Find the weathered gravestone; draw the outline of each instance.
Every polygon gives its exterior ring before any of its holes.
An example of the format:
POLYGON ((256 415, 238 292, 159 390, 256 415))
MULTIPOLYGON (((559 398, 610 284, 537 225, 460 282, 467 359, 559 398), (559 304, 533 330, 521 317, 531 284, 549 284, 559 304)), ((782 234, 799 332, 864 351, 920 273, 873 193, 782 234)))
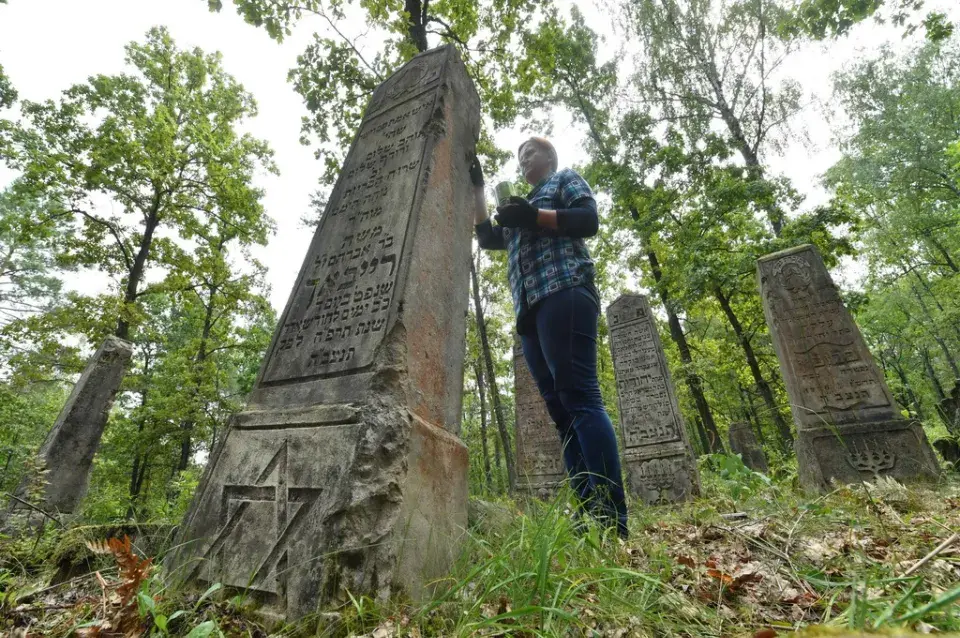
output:
POLYGON ((750 424, 746 422, 735 422, 729 427, 728 438, 731 452, 740 455, 745 465, 752 470, 765 473, 769 470, 764 452, 750 424))
POLYGON ((699 493, 699 477, 654 319, 645 296, 628 294, 621 296, 609 306, 606 313, 618 393, 619 418, 622 430, 623 455, 629 490, 649 505, 681 501, 699 493))
POLYGON ((562 454, 562 447, 558 431, 547 410, 546 405, 530 372, 522 351, 519 339, 515 335, 514 346, 515 409, 516 462, 518 475, 517 488, 523 494, 545 499, 552 497, 566 477, 562 454))
POLYGON ((467 522, 467 449, 457 437, 461 410, 470 247, 472 190, 468 168, 479 132, 479 98, 455 49, 449 46, 418 55, 376 89, 328 203, 248 401, 213 454, 181 530, 184 547, 172 555, 166 567, 177 577, 250 590, 269 609, 295 619, 351 592, 383 598, 399 590, 416 599, 450 568, 467 522))
MULTIPOLYGON (((128 342, 110 335, 89 361, 38 453, 38 467, 34 470, 46 470, 43 476, 32 470, 27 472, 15 493, 19 499, 29 500, 33 487, 38 480, 43 482, 41 507, 48 512, 73 513, 87 491, 94 456, 98 449, 109 414, 132 354, 132 345, 128 342)), ((11 508, 16 509, 24 506, 18 500, 11 500, 11 508)))
POLYGON ((854 482, 886 475, 902 481, 921 478, 934 479, 939 475, 936 459, 921 426, 902 418, 887 385, 818 253, 813 246, 805 245, 763 257, 758 262, 759 283, 765 315, 783 374, 798 432, 796 444, 801 485, 810 490, 825 490, 833 479, 843 482, 854 482))

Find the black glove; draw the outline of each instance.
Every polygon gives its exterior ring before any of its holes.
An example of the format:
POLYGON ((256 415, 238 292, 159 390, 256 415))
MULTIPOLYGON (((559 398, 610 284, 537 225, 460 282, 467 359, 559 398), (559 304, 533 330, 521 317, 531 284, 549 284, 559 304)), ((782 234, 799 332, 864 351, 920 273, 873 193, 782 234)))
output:
POLYGON ((500 226, 511 228, 536 229, 537 227, 538 209, 533 206, 524 198, 517 196, 512 196, 505 205, 498 207, 495 219, 500 226))
POLYGON ((469 168, 470 177, 474 186, 483 186, 485 182, 481 164, 478 157, 474 156, 473 160, 469 168))

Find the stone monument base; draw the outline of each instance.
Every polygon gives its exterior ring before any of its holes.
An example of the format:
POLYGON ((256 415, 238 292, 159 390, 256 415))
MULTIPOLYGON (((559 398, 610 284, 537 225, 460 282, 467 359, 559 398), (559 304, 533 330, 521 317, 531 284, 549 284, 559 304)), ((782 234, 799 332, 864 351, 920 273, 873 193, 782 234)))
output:
POLYGON ((343 404, 279 410, 251 411, 239 414, 211 460, 180 537, 194 539, 171 556, 167 564, 174 579, 195 579, 247 591, 267 610, 292 619, 322 609, 325 603, 346 598, 346 592, 383 599, 398 591, 416 600, 428 595, 430 582, 445 576, 459 553, 460 541, 467 527, 468 467, 467 448, 457 437, 384 400, 368 405, 343 404))
POLYGON ((518 480, 517 489, 518 495, 524 498, 534 498, 544 501, 550 501, 556 498, 556 497, 566 482, 562 480, 557 480, 555 476, 548 477, 532 477, 522 478, 518 480))
POLYGON ((685 501, 700 493, 699 482, 694 460, 681 444, 669 444, 669 448, 675 448, 672 454, 662 446, 643 448, 627 448, 623 454, 623 461, 626 477, 626 486, 629 492, 649 505, 664 504, 685 501))
POLYGON ((902 420, 799 429, 795 448, 798 460, 800 484, 806 490, 823 492, 830 488, 831 482, 852 483, 888 476, 902 482, 913 482, 919 480, 936 481, 940 475, 937 461, 920 423, 902 420))

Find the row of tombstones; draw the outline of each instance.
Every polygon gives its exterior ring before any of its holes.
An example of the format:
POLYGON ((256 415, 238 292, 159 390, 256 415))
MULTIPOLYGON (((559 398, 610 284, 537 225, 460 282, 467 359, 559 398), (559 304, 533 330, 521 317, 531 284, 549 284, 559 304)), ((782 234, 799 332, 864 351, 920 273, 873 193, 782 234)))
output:
MULTIPOLYGON (((480 131, 479 97, 454 46, 447 46, 418 55, 375 89, 318 227, 243 412, 236 414, 213 450, 165 566, 170 577, 206 586, 215 583, 249 592, 268 610, 293 620, 350 594, 381 598, 400 592, 416 600, 430 594, 432 583, 445 582, 467 529, 469 459, 459 436, 471 252, 473 191, 468 169, 480 131)), ((796 449, 803 486, 822 490, 833 480, 852 482, 884 474, 902 480, 937 477, 937 462, 920 426, 903 418, 815 249, 807 245, 759 261, 760 293, 797 427, 796 449)), ((627 478, 631 490, 649 503, 676 500, 696 493, 698 478, 653 317, 645 298, 627 295, 608 310, 627 478)), ((48 468, 45 504, 49 510, 73 511, 82 496, 107 415, 130 355, 129 343, 109 339, 87 367, 40 453, 48 468)), ((556 480, 559 451, 540 455, 538 447, 558 440, 541 417, 539 430, 530 430, 527 417, 543 404, 518 373, 518 456, 528 489, 556 480)))
MULTIPOLYGON (((796 444, 801 485, 810 490, 824 490, 831 481, 851 482, 888 475, 900 480, 936 479, 939 466, 920 424, 903 418, 852 317, 844 305, 815 247, 807 245, 767 256, 758 262, 759 285, 765 314, 784 378, 798 432, 796 444)), ((651 309, 644 295, 622 295, 606 310, 617 389, 622 452, 627 486, 633 494, 649 504, 682 501, 699 492, 698 472, 651 309)), ((559 443, 518 348, 515 348, 517 457, 522 491, 546 496, 564 479, 559 443)), ((746 466, 766 473, 766 457, 749 423, 741 422, 729 426, 730 451, 740 454, 746 466)))

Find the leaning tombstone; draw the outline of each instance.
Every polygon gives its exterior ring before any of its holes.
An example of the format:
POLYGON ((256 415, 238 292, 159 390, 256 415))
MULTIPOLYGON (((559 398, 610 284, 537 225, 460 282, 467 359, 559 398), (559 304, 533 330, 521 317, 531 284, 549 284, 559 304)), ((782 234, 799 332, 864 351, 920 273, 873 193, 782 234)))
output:
POLYGON ((728 435, 729 445, 732 452, 740 455, 745 465, 755 471, 765 473, 769 471, 767 461, 762 447, 749 423, 745 422, 736 422, 730 425, 728 435))
POLYGON ((383 599, 395 593, 415 599, 426 596, 431 584, 444 576, 457 555, 467 522, 467 449, 459 439, 472 219, 469 167, 479 133, 479 98, 454 47, 449 46, 419 54, 375 90, 310 247, 243 413, 238 414, 215 449, 181 529, 179 546, 165 565, 173 578, 243 589, 260 602, 264 611, 295 619, 351 595, 383 599))
POLYGON ((795 445, 801 485, 808 490, 825 491, 833 480, 846 483, 887 476, 902 481, 937 478, 939 473, 936 458, 920 424, 903 419, 884 379, 815 247, 805 245, 762 257, 758 262, 759 285, 764 311, 790 400, 798 435, 795 445))
POLYGON ((87 490, 94 457, 97 451, 112 407, 132 355, 132 343, 110 335, 91 358, 40 449, 35 464, 22 479, 10 502, 11 510, 24 509, 29 502, 46 512, 66 514, 75 512, 87 490))
POLYGON ((647 300, 643 295, 625 294, 612 303, 606 311, 618 396, 619 417, 622 433, 623 457, 629 491, 648 504, 679 502, 699 493, 699 477, 656 325, 647 300))
POLYGON ((546 500, 554 496, 566 477, 563 461, 561 440, 557 429, 546 408, 545 403, 528 368, 519 340, 515 335, 514 346, 515 424, 517 479, 517 489, 520 494, 546 500))

